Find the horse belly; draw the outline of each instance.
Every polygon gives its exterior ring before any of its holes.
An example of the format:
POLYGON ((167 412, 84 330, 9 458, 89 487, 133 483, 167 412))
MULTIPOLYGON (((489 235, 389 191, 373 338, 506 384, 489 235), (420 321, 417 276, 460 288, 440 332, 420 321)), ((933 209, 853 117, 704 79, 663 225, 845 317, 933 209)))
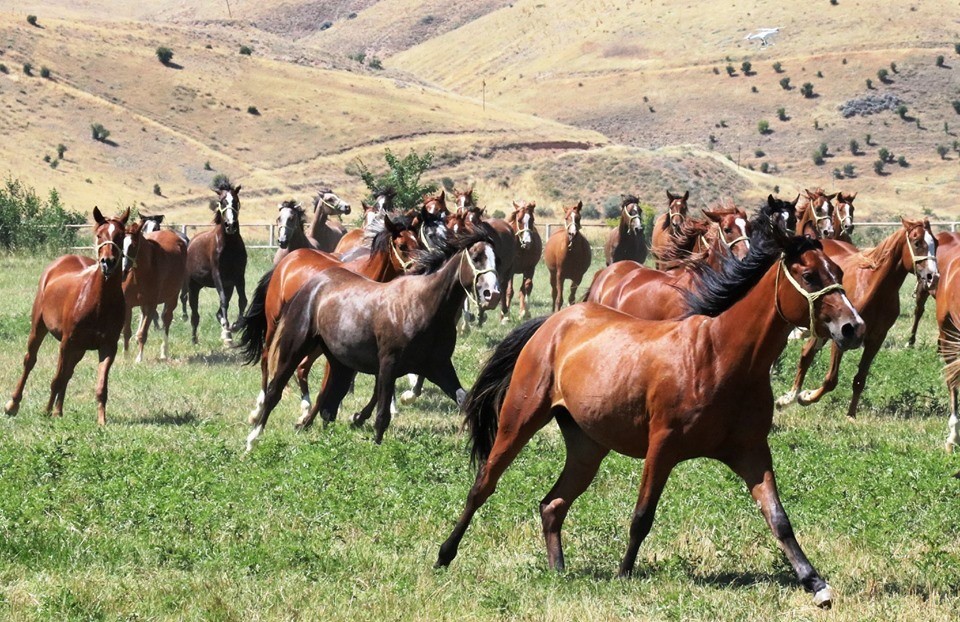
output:
POLYGON ((376 374, 379 368, 379 348, 372 321, 357 310, 341 309, 334 318, 327 314, 318 314, 317 320, 321 330, 321 337, 329 354, 339 362, 359 372, 371 374, 376 374))

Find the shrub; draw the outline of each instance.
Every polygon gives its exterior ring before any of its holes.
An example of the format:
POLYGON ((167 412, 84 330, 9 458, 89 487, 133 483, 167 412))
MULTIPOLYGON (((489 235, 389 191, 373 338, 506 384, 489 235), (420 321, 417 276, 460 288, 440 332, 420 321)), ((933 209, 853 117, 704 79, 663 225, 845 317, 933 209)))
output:
MULTIPOLYGON (((751 92, 753 93, 757 93, 759 92, 756 86, 751 86, 751 92)), ((652 107, 651 110, 652 112, 652 107)))
POLYGON ((59 159, 63 159, 64 155, 67 150, 67 147, 63 144, 62 143, 57 145, 56 149, 57 155, 59 159))
POLYGON ((257 107, 252 105, 247 107, 247 112, 250 114, 255 116, 259 116, 261 114, 260 113, 257 107))
POLYGON ((818 152, 824 157, 828 156, 829 149, 827 144, 825 143, 821 143, 818 148, 818 152))
POLYGON ((368 63, 368 67, 375 70, 381 70, 384 68, 381 60, 377 57, 373 57, 368 63))
POLYGON ((242 55, 246 55, 248 56, 252 55, 253 51, 254 50, 250 47, 246 45, 241 45, 239 49, 239 53, 242 55))
POLYGON ((553 209, 545 206, 537 206, 535 209, 535 216, 542 218, 552 218, 555 214, 553 209))
POLYGON ((849 148, 852 155, 857 155, 859 152, 859 144, 857 140, 853 139, 852 139, 849 144, 849 148))
POLYGON ((19 180, 7 179, 0 187, 0 248, 17 251, 55 251, 60 252, 72 246, 78 245, 77 229, 65 227, 70 225, 82 224, 86 219, 84 214, 68 211, 62 206, 58 192, 52 189, 45 201, 36 195, 34 190, 26 186, 19 180))
POLYGON ((52 169, 56 169, 57 168, 59 164, 59 160, 55 160, 57 159, 53 160, 49 164, 52 169))
POLYGON ((769 128, 769 122, 765 120, 760 120, 757 125, 759 133, 762 135, 768 135, 771 131, 769 128))
POLYGON ((891 159, 891 155, 888 149, 884 148, 880 148, 878 151, 878 156, 882 162, 886 162, 891 159))
POLYGON ((945 145, 938 145, 936 150, 941 159, 946 159, 946 155, 949 153, 950 149, 945 145))
POLYGON ((431 150, 422 155, 411 149, 407 155, 401 158, 396 155, 389 149, 385 149, 383 157, 387 167, 385 172, 375 175, 361 160, 357 159, 355 170, 372 194, 386 187, 392 187, 396 190, 395 205, 400 212, 420 207, 423 195, 436 192, 437 184, 420 182, 423 174, 432 167, 434 155, 431 150))
POLYGON ((814 122, 814 129, 816 130, 820 130, 820 127, 818 119, 815 119, 814 122))
POLYGON ((905 119, 906 115, 908 111, 908 107, 904 104, 897 105, 896 112, 901 119, 905 119))
POLYGON ((812 98, 814 95, 814 86, 811 82, 807 82, 802 85, 800 90, 801 94, 806 98, 812 98))
POLYGON ((843 172, 846 177, 851 178, 855 176, 855 166, 849 163, 844 165, 843 172))
POLYGON ((51 70, 45 66, 42 66, 40 72, 40 76, 45 79, 49 79, 51 76, 51 70))
POLYGON ((91 129, 92 139, 102 142, 106 141, 110 135, 110 131, 105 128, 101 123, 95 123, 91 125, 91 129))
POLYGON ((204 164, 204 170, 208 171, 212 171, 213 169, 209 161, 206 161, 204 164))
POLYGON ((943 67, 945 63, 945 59, 943 55, 939 55, 936 57, 936 61, 935 63, 937 67, 943 67))
POLYGON ((907 167, 908 165, 907 159, 902 155, 901 155, 897 158, 897 162, 900 167, 907 167))
POLYGON ((157 183, 156 182, 153 187, 153 194, 158 196, 162 196, 161 186, 157 183))
POLYGON ((38 26, 38 19, 36 15, 28 15, 26 19, 27 19, 28 24, 32 25, 33 26, 38 26))
POLYGON ((786 113, 784 107, 781 107, 777 109, 777 116, 780 121, 786 121, 787 119, 786 113))
POLYGON ((873 167, 875 173, 879 175, 883 174, 884 170, 884 160, 879 159, 874 162, 873 167))
POLYGON ((781 62, 777 61, 777 62, 773 63, 772 67, 776 73, 782 73, 782 66, 781 62))
POLYGON ((599 219, 601 216, 601 214, 597 207, 591 205, 587 205, 582 208, 581 213, 584 218, 591 219, 599 219))
POLYGON ((960 115, 960 100, 956 100, 952 101, 952 106, 956 113, 960 115))
POLYGON ((766 155, 764 151, 761 149, 755 149, 754 153, 755 157, 760 158, 764 157, 766 155))
POLYGON ((507 216, 506 215, 502 210, 498 209, 492 213, 492 217, 498 219, 503 219, 507 216))
POLYGON ((229 177, 225 174, 221 173, 217 173, 211 182, 210 188, 213 190, 218 190, 226 188, 232 188, 233 184, 229 177))
POLYGON ((174 55, 173 51, 169 48, 161 46, 156 49, 155 53, 158 59, 163 65, 167 65, 171 62, 174 55))
POLYGON ((783 90, 790 90, 790 79, 789 77, 785 77, 780 79, 779 84, 783 90))
POLYGON ((22 70, 23 68, 23 73, 28 76, 32 76, 32 64, 26 61, 23 65, 22 70))
POLYGON ((749 76, 751 73, 752 65, 750 61, 743 61, 741 64, 741 69, 745 75, 749 76))
POLYGON ((620 215, 621 205, 621 197, 614 195, 607 197, 603 204, 603 216, 607 219, 618 219, 620 215))
POLYGON ((838 0, 830 0, 830 4, 834 6, 837 6, 838 4, 838 0))
POLYGON ((441 184, 444 189, 448 192, 452 192, 454 190, 455 186, 453 179, 447 176, 441 177, 441 184))
POLYGON ((726 67, 726 71, 728 75, 728 76, 732 77, 734 76, 736 72, 735 68, 731 65, 727 65, 726 67))
POLYGON ((870 78, 866 79, 866 88, 869 89, 874 89, 872 79, 868 79, 870 78))
POLYGON ((762 162, 760 166, 760 171, 765 174, 769 172, 769 163, 767 162, 762 162))
POLYGON ((819 166, 824 164, 824 159, 822 154, 818 150, 813 153, 812 159, 815 165, 819 166))
POLYGON ((832 172, 832 176, 836 179, 843 179, 843 174, 840 168, 834 168, 832 172))
POLYGON ((865 142, 868 146, 872 146, 872 135, 868 132, 865 136, 865 142))
POLYGON ((955 53, 958 53, 956 54, 960 55, 960 43, 956 43, 954 47, 955 53))
POLYGON ((886 69, 882 68, 877 72, 878 79, 883 83, 887 83, 889 79, 889 73, 886 69))
POLYGON ((719 69, 717 67, 713 67, 713 72, 715 75, 719 75, 719 69))
POLYGON ((365 52, 361 51, 354 54, 348 55, 348 58, 357 62, 363 64, 366 58, 365 52))
POLYGON ((43 158, 43 161, 47 163, 48 163, 51 161, 51 157, 49 154, 45 154, 43 158))
POLYGON ((9 70, 5 64, 1 63, 0 64, 0 73, 7 74, 9 73, 9 70))
POLYGON ((823 78, 823 74, 822 71, 818 70, 816 73, 816 77, 821 78, 823 78))

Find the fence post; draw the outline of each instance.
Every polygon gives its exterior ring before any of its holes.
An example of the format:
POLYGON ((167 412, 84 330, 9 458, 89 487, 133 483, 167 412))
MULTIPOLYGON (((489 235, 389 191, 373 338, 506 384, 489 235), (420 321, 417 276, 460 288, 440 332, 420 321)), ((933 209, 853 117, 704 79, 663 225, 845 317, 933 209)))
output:
POLYGON ((275 246, 275 224, 269 224, 269 244, 271 247, 275 246))

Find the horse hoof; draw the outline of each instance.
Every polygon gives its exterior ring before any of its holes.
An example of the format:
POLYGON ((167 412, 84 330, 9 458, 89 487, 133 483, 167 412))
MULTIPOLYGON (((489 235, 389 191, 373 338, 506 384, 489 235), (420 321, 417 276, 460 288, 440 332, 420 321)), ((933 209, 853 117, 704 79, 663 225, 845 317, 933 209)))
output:
POLYGON ((361 413, 358 412, 353 414, 351 421, 352 426, 357 428, 362 427, 365 421, 361 413))
MULTIPOLYGON (((951 454, 954 452, 955 445, 952 441, 948 440, 945 444, 945 449, 946 453, 951 454)), ((14 413, 10 413, 8 410, 8 414, 16 414, 14 413)))
POLYGON ((782 409, 788 406, 793 403, 796 397, 796 393, 790 392, 780 397, 776 402, 776 406, 778 409, 782 409))
POLYGON ((408 405, 412 403, 417 399, 417 395, 411 390, 407 390, 402 393, 400 399, 401 404, 408 405))
POLYGON ((832 589, 828 584, 823 588, 815 593, 813 600, 816 606, 825 609, 830 609, 832 606, 832 602, 835 597, 832 589))
POLYGON ((10 416, 14 416, 18 413, 19 407, 19 403, 18 403, 11 399, 6 404, 4 408, 6 414, 10 416))
POLYGON ((505 316, 501 318, 500 323, 501 325, 505 325, 509 324, 510 321, 508 316, 505 316))
POLYGON ((812 390, 808 390, 800 393, 797 397, 797 403, 802 406, 806 406, 816 402, 816 392, 812 390))

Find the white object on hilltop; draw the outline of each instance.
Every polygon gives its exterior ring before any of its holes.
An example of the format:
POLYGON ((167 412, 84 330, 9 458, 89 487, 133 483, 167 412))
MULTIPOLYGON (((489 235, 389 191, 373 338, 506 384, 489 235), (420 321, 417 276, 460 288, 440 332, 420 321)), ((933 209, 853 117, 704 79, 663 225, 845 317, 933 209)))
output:
POLYGON ((776 27, 777 28, 766 28, 760 29, 755 32, 748 34, 745 38, 745 40, 752 41, 760 41, 760 47, 762 48, 773 44, 770 39, 779 34, 780 28, 776 27))

